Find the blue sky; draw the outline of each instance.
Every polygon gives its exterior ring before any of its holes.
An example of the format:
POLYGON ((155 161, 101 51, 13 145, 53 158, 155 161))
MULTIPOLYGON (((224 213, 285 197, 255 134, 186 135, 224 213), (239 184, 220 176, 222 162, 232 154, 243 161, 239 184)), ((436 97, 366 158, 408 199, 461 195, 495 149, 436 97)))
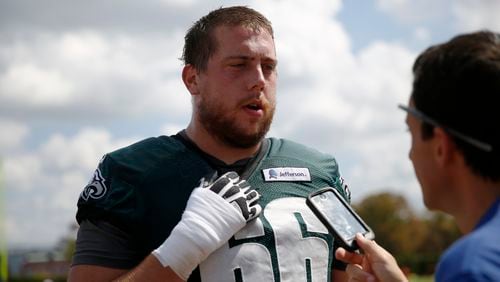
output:
POLYGON ((407 102, 411 84, 411 66, 418 53, 431 44, 442 42, 459 33, 485 28, 500 31, 500 1, 490 0, 365 0, 213 1, 191 0, 113 1, 50 1, 1 1, 0 8, 0 152, 3 171, 3 208, 6 218, 2 222, 10 246, 51 246, 67 232, 76 212, 76 200, 103 154, 146 137, 175 133, 186 125, 190 117, 190 99, 180 80, 182 41, 184 33, 190 24, 213 8, 235 4, 249 5, 265 14, 274 24, 279 64, 278 107, 270 136, 289 138, 334 155, 356 201, 371 193, 387 190, 402 194, 418 209, 422 209, 420 192, 407 156, 409 137, 404 124, 404 115, 395 105, 407 102))

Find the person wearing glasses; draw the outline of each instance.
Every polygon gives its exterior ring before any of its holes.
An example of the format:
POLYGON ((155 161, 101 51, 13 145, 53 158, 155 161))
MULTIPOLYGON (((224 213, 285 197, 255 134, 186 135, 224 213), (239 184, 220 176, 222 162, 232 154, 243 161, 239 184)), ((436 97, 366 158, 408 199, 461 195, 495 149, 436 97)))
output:
MULTIPOLYGON (((413 89, 408 106, 398 106, 407 113, 406 120, 412 140, 409 155, 422 190, 424 202, 427 208, 446 212, 454 217, 459 228, 465 235, 451 246, 442 256, 436 270, 435 281, 500 281, 500 108, 500 34, 486 31, 457 35, 446 43, 430 47, 417 58, 413 67, 414 78, 413 89)), ((346 271, 352 281, 407 281, 393 256, 380 246, 358 234, 356 239, 364 254, 350 253, 343 249, 336 250, 336 258, 349 263, 346 271)))

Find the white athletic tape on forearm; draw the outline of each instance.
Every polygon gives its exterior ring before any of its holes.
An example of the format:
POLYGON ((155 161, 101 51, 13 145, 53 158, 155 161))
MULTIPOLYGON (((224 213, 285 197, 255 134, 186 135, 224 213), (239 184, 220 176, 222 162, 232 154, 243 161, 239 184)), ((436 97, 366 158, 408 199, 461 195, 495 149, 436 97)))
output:
POLYGON ((195 188, 189 199, 181 220, 172 231, 170 235, 163 244, 153 251, 153 255, 157 258, 164 267, 168 266, 182 279, 187 280, 192 271, 207 257, 226 242, 238 231, 247 224, 245 219, 239 211, 220 196, 208 189, 202 188, 195 188))

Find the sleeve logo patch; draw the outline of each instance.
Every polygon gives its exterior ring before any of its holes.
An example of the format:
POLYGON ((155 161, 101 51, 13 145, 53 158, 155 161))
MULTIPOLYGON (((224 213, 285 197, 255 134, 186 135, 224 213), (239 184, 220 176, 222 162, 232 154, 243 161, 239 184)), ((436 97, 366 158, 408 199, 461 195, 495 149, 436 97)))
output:
POLYGON ((345 193, 347 199, 350 203, 351 197, 351 192, 348 187, 348 186, 345 182, 344 178, 342 177, 340 177, 340 182, 341 186, 345 193))
POLYGON ((89 198, 96 199, 102 198, 105 194, 107 190, 107 188, 105 184, 105 179, 103 178, 101 173, 99 169, 96 169, 96 170, 93 177, 86 187, 84 189, 81 194, 81 198, 83 198, 86 202, 89 198))
POLYGON ((310 173, 308 168, 288 167, 278 167, 274 168, 270 168, 262 170, 264 176, 265 182, 276 181, 311 181, 310 173))

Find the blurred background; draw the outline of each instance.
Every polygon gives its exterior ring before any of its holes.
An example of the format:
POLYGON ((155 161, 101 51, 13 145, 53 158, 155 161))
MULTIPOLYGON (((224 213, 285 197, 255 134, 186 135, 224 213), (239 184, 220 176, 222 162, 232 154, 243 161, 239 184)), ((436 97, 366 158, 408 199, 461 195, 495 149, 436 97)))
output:
POLYGON ((156 0, 146 1, 112 0, 106 1, 2 0, 0 7, 0 281, 19 279, 64 279, 71 254, 77 226, 74 219, 77 199, 103 154, 149 136, 170 135, 184 128, 190 118, 190 98, 181 81, 181 56, 184 34, 191 24, 212 9, 237 4, 255 8, 269 18, 274 26, 279 65, 278 106, 273 127, 268 135, 292 139, 336 156, 352 194, 352 202, 375 230, 379 243, 395 253, 406 270, 412 273, 431 274, 440 251, 456 239, 458 234, 453 222, 445 216, 426 212, 421 202, 420 190, 407 155, 410 140, 404 124, 404 113, 397 110, 397 103, 407 103, 412 83, 411 68, 414 58, 429 45, 442 42, 459 33, 483 29, 500 30, 500 1, 492 0, 278 0, 256 1, 156 0))

